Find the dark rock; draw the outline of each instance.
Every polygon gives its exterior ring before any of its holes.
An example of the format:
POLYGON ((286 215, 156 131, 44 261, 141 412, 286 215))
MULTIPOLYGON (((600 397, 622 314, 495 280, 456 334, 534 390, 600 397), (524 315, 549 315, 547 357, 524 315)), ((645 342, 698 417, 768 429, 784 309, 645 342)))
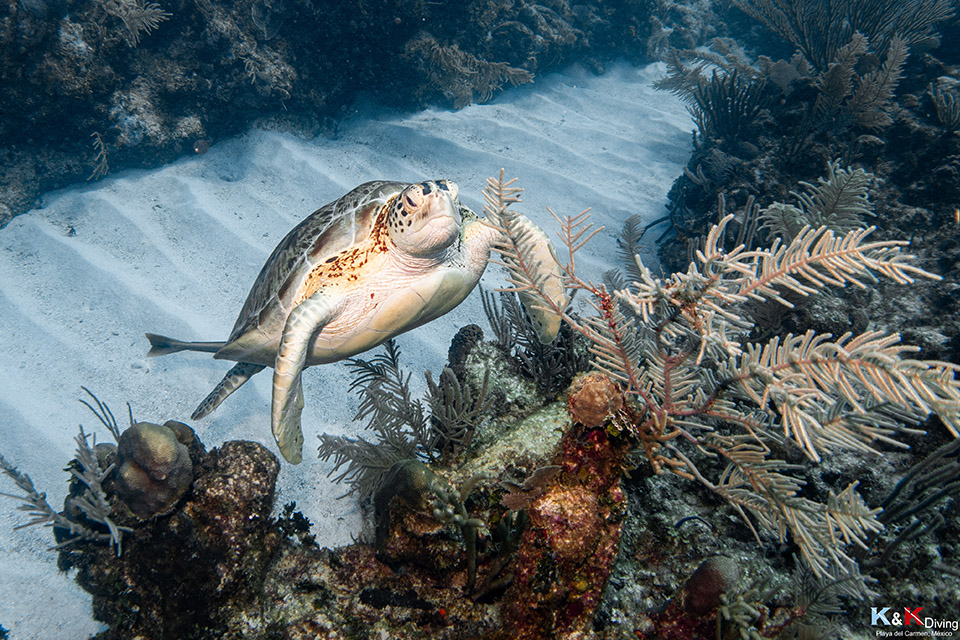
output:
POLYGON ((465 380, 465 374, 464 369, 467 357, 472 349, 478 344, 482 342, 484 337, 484 332, 477 324, 470 324, 459 329, 452 340, 448 352, 448 363, 450 367, 461 381, 465 380))
MULTIPOLYGON (((230 442, 198 458, 194 467, 196 475, 191 491, 171 512, 142 523, 129 522, 134 531, 125 535, 123 554, 118 558, 112 548, 97 544, 75 544, 62 550, 58 564, 63 570, 77 568, 77 582, 93 596, 94 616, 111 628, 97 637, 104 639, 145 638, 223 637, 224 624, 232 612, 254 601, 263 583, 266 568, 275 555, 282 538, 270 517, 279 465, 274 455, 258 443, 230 442)), ((187 435, 176 423, 168 431, 187 435)))

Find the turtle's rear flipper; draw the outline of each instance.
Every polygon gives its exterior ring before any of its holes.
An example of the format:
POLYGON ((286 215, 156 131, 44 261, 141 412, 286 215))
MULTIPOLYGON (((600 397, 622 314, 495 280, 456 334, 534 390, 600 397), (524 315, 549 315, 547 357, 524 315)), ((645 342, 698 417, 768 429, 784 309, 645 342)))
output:
POLYGON ((194 351, 215 353, 221 349, 225 343, 221 342, 187 342, 160 335, 149 333, 144 334, 151 343, 151 348, 148 352, 148 357, 160 356, 183 351, 194 351))
POLYGON ((198 420, 213 412, 225 399, 254 375, 263 370, 266 366, 250 363, 238 363, 232 367, 218 384, 200 404, 190 417, 194 420, 198 420))

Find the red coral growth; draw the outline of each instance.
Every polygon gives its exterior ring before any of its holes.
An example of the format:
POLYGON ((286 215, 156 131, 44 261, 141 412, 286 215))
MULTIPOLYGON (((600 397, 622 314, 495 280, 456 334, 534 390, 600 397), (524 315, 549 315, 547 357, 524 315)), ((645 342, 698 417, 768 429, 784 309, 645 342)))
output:
POLYGON ((588 629, 601 598, 616 556, 626 499, 619 484, 630 444, 620 438, 612 438, 602 430, 586 430, 576 427, 565 435, 554 463, 563 469, 557 483, 534 501, 529 510, 530 521, 515 559, 514 580, 504 597, 503 619, 505 623, 498 637, 518 640, 551 637, 568 637, 588 629))
POLYGON ((648 628, 635 630, 634 634, 640 640, 711 640, 716 638, 716 615, 691 616, 685 609, 680 598, 675 598, 662 613, 652 616, 648 628))
POLYGON ((568 392, 568 406, 574 420, 588 427, 595 428, 600 426, 606 418, 622 409, 623 405, 623 394, 620 388, 606 374, 597 372, 578 376, 573 382, 568 392))

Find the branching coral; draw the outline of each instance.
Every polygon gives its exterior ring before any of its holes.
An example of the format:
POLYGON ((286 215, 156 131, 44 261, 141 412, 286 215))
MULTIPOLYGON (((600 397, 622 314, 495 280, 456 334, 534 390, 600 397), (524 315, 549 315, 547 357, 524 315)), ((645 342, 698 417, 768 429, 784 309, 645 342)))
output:
POLYGON ((170 18, 171 14, 163 10, 159 4, 142 0, 106 0, 103 4, 103 9, 107 14, 120 20, 123 26, 123 36, 130 47, 136 47, 140 42, 141 34, 149 34, 163 22, 170 18))
POLYGON ((666 76, 654 82, 654 88, 675 93, 685 101, 691 103, 695 101, 695 94, 718 76, 722 79, 732 75, 739 76, 742 82, 762 81, 762 76, 754 67, 736 42, 722 38, 713 38, 707 47, 680 50, 672 49, 667 52, 665 59, 667 70, 666 76))
POLYGON ((940 447, 911 469, 898 483, 881 504, 883 510, 879 517, 885 528, 884 535, 889 536, 883 545, 877 544, 880 533, 874 534, 870 547, 882 549, 877 557, 867 557, 866 549, 860 553, 862 564, 867 567, 883 566, 898 548, 906 543, 932 533, 946 524, 944 514, 951 499, 955 500, 960 494, 960 440, 955 440, 940 447))
POLYGON ((712 45, 723 53, 697 50, 674 51, 668 59, 668 75, 656 83, 657 88, 672 91, 688 101, 702 140, 737 141, 770 101, 765 88, 767 79, 787 96, 795 80, 803 78, 814 85, 818 92, 815 102, 799 124, 797 133, 802 137, 838 126, 839 130, 851 124, 874 132, 893 123, 894 94, 900 81, 908 53, 908 41, 898 34, 885 41, 871 39, 859 32, 853 32, 822 66, 811 65, 802 57, 796 54, 789 62, 782 60, 775 62, 763 56, 757 61, 758 72, 744 54, 715 39, 712 45), (876 55, 879 50, 885 52, 882 59, 876 55), (712 76, 703 75, 712 68, 712 76))
POLYGON ((428 370, 426 374, 428 389, 428 401, 431 411, 432 439, 432 451, 439 451, 441 458, 450 458, 470 444, 477 426, 483 415, 490 407, 491 400, 487 398, 489 370, 485 372, 480 391, 475 398, 468 385, 462 385, 451 368, 444 366, 437 384, 428 370))
POLYGON ((946 128, 948 132, 956 132, 960 127, 960 99, 956 90, 946 90, 939 86, 935 86, 931 84, 929 90, 930 95, 933 101, 936 115, 940 123, 946 128))
POLYGON ((425 412, 423 402, 413 398, 409 386, 411 374, 402 372, 399 362, 400 349, 392 339, 385 344, 385 352, 367 360, 350 358, 349 365, 357 376, 350 387, 360 393, 361 401, 355 419, 368 419, 366 428, 376 434, 376 442, 324 434, 320 436, 319 456, 323 460, 334 459, 335 482, 347 482, 363 501, 375 493, 388 470, 400 461, 419 459, 434 461, 448 459, 471 441, 475 427, 488 407, 485 385, 476 395, 461 385, 450 369, 444 369, 437 383, 427 374, 429 415, 425 412))
POLYGON ((477 530, 484 525, 483 521, 475 517, 471 517, 466 508, 466 502, 472 492, 483 481, 489 479, 489 475, 480 473, 470 477, 458 489, 446 487, 436 478, 430 483, 429 487, 437 499, 432 513, 436 519, 444 524, 451 523, 459 527, 464 540, 467 558, 467 592, 471 593, 474 587, 477 567, 477 530))
POLYGON ((29 476, 20 471, 0 455, 0 470, 14 481, 23 494, 19 496, 5 493, 0 494, 24 502, 17 509, 30 513, 32 519, 18 528, 42 524, 64 532, 70 537, 60 542, 53 548, 58 549, 80 541, 108 542, 116 547, 117 556, 121 555, 123 533, 132 529, 117 525, 111 516, 112 510, 102 485, 105 479, 113 470, 113 465, 102 467, 88 441, 89 436, 81 429, 76 439, 77 453, 69 468, 80 490, 66 501, 67 510, 62 513, 53 509, 46 500, 46 494, 36 490, 29 476), (96 530, 80 520, 81 516, 91 525, 100 525, 105 531, 96 530))
POLYGON ((763 96, 765 81, 746 78, 736 71, 725 74, 718 74, 715 70, 711 80, 700 85, 693 93, 693 105, 689 109, 695 120, 701 139, 718 139, 737 140, 753 122, 765 104, 763 96))
POLYGON ((852 119, 858 125, 869 130, 878 130, 892 123, 890 112, 894 92, 902 76, 902 69, 908 54, 907 44, 897 35, 889 42, 884 62, 877 68, 862 75, 857 73, 857 66, 869 50, 870 41, 859 33, 855 33, 848 44, 840 48, 836 56, 823 73, 816 76, 815 82, 820 91, 813 112, 814 117, 822 121, 829 120, 839 114, 852 119))
POLYGON ((566 389, 575 374, 589 368, 588 359, 584 357, 580 336, 565 326, 561 327, 556 340, 547 344, 541 342, 532 321, 526 314, 518 296, 515 292, 501 291, 498 296, 481 290, 483 309, 499 346, 516 360, 522 372, 536 384, 539 392, 549 398, 566 389))
POLYGON ((90 135, 93 139, 92 145, 96 153, 92 163, 94 166, 92 171, 87 180, 96 180, 103 177, 109 172, 109 168, 106 148, 101 135, 99 132, 95 132, 90 135))
POLYGON ((384 474, 397 462, 417 458, 419 451, 428 446, 428 427, 421 403, 412 399, 409 387, 409 374, 404 374, 399 367, 400 350, 392 339, 385 344, 385 352, 369 360, 353 359, 348 362, 357 376, 351 385, 351 390, 358 390, 362 400, 355 419, 369 418, 367 427, 377 435, 377 442, 320 434, 319 458, 323 460, 333 459, 334 467, 330 474, 340 472, 335 478, 335 482, 347 482, 362 500, 372 496, 377 489, 384 474))
MULTIPOLYGON (((575 254, 594 233, 586 212, 561 220, 561 237, 570 257, 564 267, 567 287, 586 291, 597 315, 582 321, 554 303, 531 272, 527 279, 515 272, 515 286, 564 316, 566 323, 591 340, 596 366, 620 382, 633 402, 618 417, 619 424, 637 439, 655 472, 669 471, 699 481, 729 501, 753 530, 756 523, 782 540, 790 536, 813 571, 819 575, 849 566, 848 544, 863 546, 871 533, 881 528, 876 509, 868 508, 851 484, 821 503, 800 495, 804 482, 792 475, 798 467, 774 456, 774 452, 795 446, 814 462, 826 453, 845 450, 877 454, 876 443, 895 443, 903 422, 915 422, 934 412, 954 435, 960 434, 960 383, 957 365, 908 358, 916 349, 899 344, 899 337, 874 332, 836 337, 811 333, 772 339, 765 344, 742 344, 752 325, 741 308, 748 301, 770 300, 790 307, 784 292, 807 297, 830 285, 867 287, 866 282, 880 275, 907 285, 916 277, 936 277, 913 265, 901 242, 871 240, 872 227, 839 235, 825 227, 801 229, 790 242, 775 241, 770 249, 722 248, 723 232, 733 216, 727 216, 714 226, 686 272, 659 279, 637 258, 640 279, 615 293, 581 279, 576 273, 575 254), (693 461, 692 450, 726 463, 726 469, 713 481, 693 461)), ((496 193, 505 183, 495 180, 489 186, 488 202, 512 203, 496 193)), ((505 247, 508 259, 524 255, 523 238, 515 238, 516 248, 505 247)))
POLYGON ((406 54, 413 59, 427 80, 447 98, 452 100, 456 108, 462 108, 474 102, 486 102, 506 84, 513 86, 532 82, 533 74, 522 68, 511 67, 507 63, 482 60, 469 52, 461 50, 456 44, 444 46, 427 33, 409 42, 406 48, 406 54))
POLYGON ((189 453, 184 445, 177 442, 175 433, 185 439, 194 437, 192 431, 179 423, 169 422, 163 426, 135 422, 128 403, 130 428, 121 434, 116 418, 107 404, 103 403, 87 387, 81 387, 91 400, 79 399, 97 418, 119 444, 119 449, 113 445, 90 445, 89 436, 82 428, 76 437, 77 451, 68 468, 73 478, 70 495, 66 499, 64 512, 57 512, 47 503, 45 494, 37 491, 30 478, 0 456, 0 469, 17 484, 23 495, 1 494, 24 501, 18 509, 30 512, 34 519, 21 526, 43 524, 65 532, 71 537, 62 540, 55 548, 62 548, 78 541, 108 542, 116 547, 117 555, 121 555, 123 533, 133 529, 118 525, 105 484, 127 507, 144 519, 170 507, 186 490, 192 478, 189 453), (175 446, 180 469, 172 469, 167 458, 175 446), (161 433, 161 439, 144 442, 143 433, 161 433), (154 506, 159 502, 164 508, 142 511, 139 507, 145 503, 154 506))

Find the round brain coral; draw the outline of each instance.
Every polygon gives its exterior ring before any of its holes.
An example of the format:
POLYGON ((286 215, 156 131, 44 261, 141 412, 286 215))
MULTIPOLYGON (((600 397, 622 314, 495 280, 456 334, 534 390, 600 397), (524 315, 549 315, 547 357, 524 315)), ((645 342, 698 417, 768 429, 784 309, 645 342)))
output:
POLYGON ((694 616, 703 616, 717 608, 721 603, 721 595, 730 593, 736 586, 740 579, 740 569, 736 561, 726 556, 713 556, 703 561, 687 582, 685 588, 685 606, 688 613, 694 616))
POLYGON ((593 372, 576 377, 568 392, 568 404, 571 414, 576 421, 588 427, 593 428, 600 426, 606 418, 620 410, 623 406, 623 394, 619 387, 605 373, 593 372))
POLYGON ((141 422, 133 425, 121 434, 118 445, 117 495, 139 519, 146 519, 169 511, 190 486, 193 478, 193 469, 189 451, 179 437, 183 428, 190 432, 189 427, 171 421, 163 425, 141 422))

